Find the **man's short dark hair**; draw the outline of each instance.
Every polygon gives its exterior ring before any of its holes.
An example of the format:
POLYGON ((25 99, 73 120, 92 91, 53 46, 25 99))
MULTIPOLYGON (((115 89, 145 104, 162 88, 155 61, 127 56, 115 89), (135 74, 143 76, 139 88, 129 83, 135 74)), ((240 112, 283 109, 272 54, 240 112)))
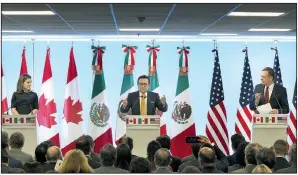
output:
POLYGON ((261 71, 267 71, 269 76, 271 76, 273 79, 273 81, 275 77, 275 73, 274 70, 270 67, 266 67, 261 71))
POLYGON ((127 170, 128 172, 129 168, 129 165, 131 161, 132 156, 131 151, 128 145, 126 144, 122 144, 122 143, 118 145, 116 149, 117 154, 115 164, 114 163, 115 167, 116 167, 127 170))
POLYGON ((6 150, 5 149, 1 149, 1 163, 8 163, 9 157, 9 156, 6 150))
POLYGON ((274 152, 277 154, 279 154, 286 155, 287 153, 288 146, 286 141, 284 140, 283 140, 279 139, 281 140, 276 140, 273 145, 274 152))
POLYGON ((246 146, 245 151, 245 158, 248 164, 250 164, 257 165, 256 156, 257 153, 262 146, 260 144, 256 143, 250 143, 246 146))
POLYGON ((157 150, 154 156, 155 157, 154 162, 156 166, 161 167, 165 167, 169 166, 169 165, 171 162, 171 155, 168 149, 164 148, 159 148, 161 149, 157 150))
POLYGON ((43 142, 37 146, 35 150, 35 157, 37 162, 43 163, 47 161, 46 158, 47 150, 49 147, 49 145, 47 143, 43 142))
POLYGON ((128 145, 132 151, 133 147, 133 139, 132 138, 127 136, 124 136, 119 139, 119 143, 123 143, 128 145))
POLYGON ((22 148, 24 145, 24 140, 25 142, 24 136, 23 134, 19 132, 17 132, 13 133, 10 137, 9 142, 9 146, 10 144, 11 148, 22 148))
POLYGON ((235 134, 231 136, 232 148, 235 150, 237 150, 238 146, 241 142, 245 141, 245 138, 240 134, 235 134))
POLYGON ((155 140, 154 140, 150 142, 149 141, 147 148, 147 156, 148 160, 152 163, 154 160, 153 161, 154 157, 154 156, 157 150, 159 150, 161 147, 159 143, 155 140))
POLYGON ((249 144, 248 142, 244 141, 245 142, 241 142, 238 147, 235 153, 236 158, 236 162, 237 164, 243 166, 241 167, 245 167, 246 163, 245 165, 245 149, 248 144, 249 144))
POLYGON ((295 165, 297 165, 297 145, 295 142, 290 148, 289 152, 289 156, 291 161, 290 162, 295 165))
POLYGON ((94 147, 94 142, 93 138, 89 135, 84 135, 84 136, 89 142, 91 147, 94 147))
POLYGON ((183 173, 200 173, 200 171, 197 167, 193 166, 187 166, 180 172, 183 173))
POLYGON ((49 147, 56 146, 56 145, 53 141, 49 140, 45 140, 47 141, 42 142, 48 145, 49 147))
POLYGON ((169 150, 170 150, 171 143, 170 142, 170 137, 167 135, 163 135, 158 137, 157 136, 156 141, 158 141, 161 147, 161 148, 165 148, 169 150))
POLYGON ((259 164, 257 165, 263 164, 267 165, 270 169, 273 169, 274 166, 276 161, 275 158, 276 158, 275 155, 274 151, 268 148, 264 147, 262 148, 260 148, 256 155, 257 164, 259 164))
POLYGON ((150 80, 148 76, 146 75, 143 75, 139 76, 137 83, 139 84, 139 80, 142 79, 148 79, 148 83, 150 84, 150 80))
POLYGON ((9 140, 8 133, 5 131, 1 131, 1 149, 5 149, 9 147, 9 146, 8 143, 9 145, 9 140))
POLYGON ((151 173, 151 166, 150 162, 146 159, 141 157, 137 157, 133 159, 130 164, 129 168, 129 172, 132 173, 151 173))
POLYGON ((76 149, 78 149, 82 151, 85 155, 89 155, 91 151, 91 146, 89 141, 86 137, 82 136, 76 140, 76 149))
POLYGON ((116 149, 113 145, 109 144, 106 144, 101 150, 100 154, 102 162, 102 165, 108 166, 112 166, 115 162, 116 158, 116 149))

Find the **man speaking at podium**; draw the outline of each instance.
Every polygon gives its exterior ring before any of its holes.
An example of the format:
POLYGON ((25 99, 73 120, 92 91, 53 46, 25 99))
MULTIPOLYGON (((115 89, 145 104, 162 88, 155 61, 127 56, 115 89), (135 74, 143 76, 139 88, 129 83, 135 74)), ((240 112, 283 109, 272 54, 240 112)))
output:
POLYGON ((166 112, 168 107, 167 105, 165 96, 164 96, 160 98, 158 94, 153 92, 148 91, 150 84, 150 80, 148 76, 144 75, 143 75, 138 78, 138 87, 139 91, 129 93, 127 99, 123 100, 122 103, 120 110, 123 113, 127 113, 131 108, 132 115, 155 115, 156 108, 163 112, 166 112))
POLYGON ((274 71, 271 67, 267 67, 262 70, 261 77, 261 84, 256 85, 252 99, 249 106, 251 110, 255 110, 260 106, 265 105, 268 103, 270 104, 272 109, 272 110, 268 112, 271 114, 285 114, 289 113, 289 108, 287 96, 286 88, 277 84, 274 84, 274 71))

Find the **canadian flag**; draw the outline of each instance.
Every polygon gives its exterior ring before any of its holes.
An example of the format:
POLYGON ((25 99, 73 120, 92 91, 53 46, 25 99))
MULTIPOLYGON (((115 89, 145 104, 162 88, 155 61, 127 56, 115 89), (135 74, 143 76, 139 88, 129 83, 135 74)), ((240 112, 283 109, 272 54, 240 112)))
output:
POLYGON ((24 74, 28 74, 27 67, 26 59, 25 52, 25 45, 22 52, 22 54, 21 67, 20 72, 20 76, 24 74))
POLYGON ((63 156, 64 155, 70 150, 75 149, 75 141, 84 134, 83 131, 83 126, 82 107, 82 103, 80 102, 79 93, 78 82, 77 77, 78 77, 75 60, 73 51, 73 47, 71 47, 67 81, 65 98, 63 116, 61 124, 60 143, 63 156))
POLYGON ((4 74, 3 69, 1 64, 1 74, 2 90, 2 94, 1 109, 1 114, 5 114, 8 110, 8 105, 6 93, 5 83, 4 78, 4 74))
POLYGON ((37 114, 37 123, 36 121, 37 136, 38 144, 44 141, 49 140, 53 141, 57 146, 60 146, 59 138, 59 134, 56 115, 56 104, 54 100, 54 93, 53 89, 54 85, 53 81, 52 74, 50 59, 50 48, 47 48, 45 63, 43 76, 42 81, 42 85, 41 94, 39 100, 39 110, 37 114))

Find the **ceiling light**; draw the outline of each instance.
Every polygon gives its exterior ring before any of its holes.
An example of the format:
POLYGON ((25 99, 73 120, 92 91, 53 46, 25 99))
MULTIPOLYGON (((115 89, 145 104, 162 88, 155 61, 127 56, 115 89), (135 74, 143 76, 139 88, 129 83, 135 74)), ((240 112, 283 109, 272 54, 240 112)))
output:
POLYGON ((33 33, 33 31, 17 30, 2 30, 2 33, 33 33))
POLYGON ((284 13, 268 12, 232 12, 227 16, 257 16, 261 17, 259 16, 263 17, 261 16, 266 17, 273 17, 283 15, 284 13))
POLYGON ((267 32, 280 32, 289 31, 292 29, 283 29, 269 28, 260 28, 256 29, 252 28, 253 29, 249 29, 248 31, 252 31, 267 32))
POLYGON ((139 29, 135 28, 128 29, 130 28, 121 28, 123 29, 119 29, 119 31, 158 31, 161 29, 154 28, 149 29, 151 28, 144 29, 146 28, 139 29))
POLYGON ((239 34, 227 33, 203 33, 199 35, 206 36, 234 36, 239 34))
POLYGON ((2 14, 5 15, 56 15, 51 11, 2 11, 2 14))

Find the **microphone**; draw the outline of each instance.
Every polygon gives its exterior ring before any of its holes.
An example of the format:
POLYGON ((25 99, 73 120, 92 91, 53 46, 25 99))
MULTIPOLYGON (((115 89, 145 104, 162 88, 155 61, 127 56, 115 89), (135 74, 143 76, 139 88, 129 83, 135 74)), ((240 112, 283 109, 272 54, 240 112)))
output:
MULTIPOLYGON (((29 114, 33 115, 32 114, 33 109, 29 100, 28 98, 27 100, 30 106, 31 112, 29 114)), ((31 91, 27 93, 31 99, 31 93, 30 95, 31 92, 31 91)))
POLYGON ((140 97, 138 94, 136 102, 134 104, 131 109, 133 109, 136 104, 139 100, 139 96, 140 97))
POLYGON ((274 93, 271 93, 274 95, 275 99, 277 102, 281 111, 281 115, 282 113, 283 115, 282 110, 280 103, 279 103, 277 98, 276 97, 274 93))

